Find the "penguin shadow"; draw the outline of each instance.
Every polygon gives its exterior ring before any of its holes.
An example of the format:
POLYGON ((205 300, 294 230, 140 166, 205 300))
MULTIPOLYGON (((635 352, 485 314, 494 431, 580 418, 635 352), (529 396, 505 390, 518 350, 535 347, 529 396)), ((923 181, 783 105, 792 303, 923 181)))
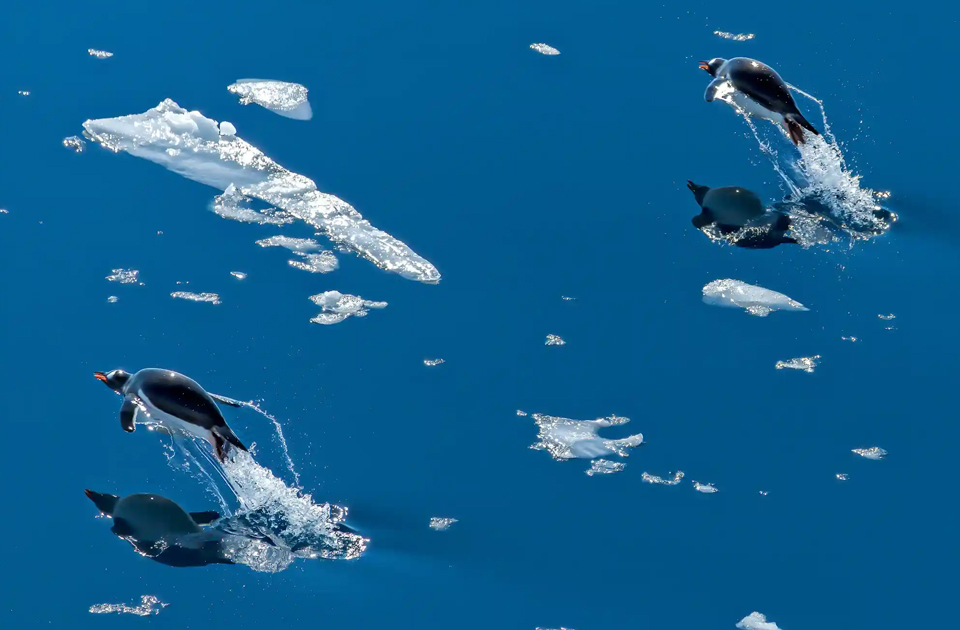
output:
POLYGON ((691 219, 693 226, 714 242, 724 242, 744 249, 771 249, 780 245, 797 244, 797 240, 787 232, 792 228, 792 218, 787 214, 775 209, 767 210, 758 196, 750 190, 738 186, 713 188, 697 184, 688 179, 687 187, 692 193, 702 212, 691 219))

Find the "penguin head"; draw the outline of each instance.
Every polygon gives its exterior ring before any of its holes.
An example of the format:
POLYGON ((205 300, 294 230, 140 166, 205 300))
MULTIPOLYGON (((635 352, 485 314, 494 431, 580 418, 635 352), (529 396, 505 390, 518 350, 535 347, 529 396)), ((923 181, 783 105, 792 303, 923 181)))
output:
POLYGON ((117 392, 121 391, 131 375, 127 372, 121 369, 116 369, 106 373, 100 372, 95 372, 94 376, 113 390, 117 392))
POLYGON ((694 195, 698 205, 702 205, 706 195, 710 189, 709 187, 696 184, 690 180, 687 180, 687 187, 694 195))
POLYGON ((726 61, 726 59, 720 58, 714 58, 709 61, 699 61, 699 68, 703 70, 715 78, 719 69, 726 61))

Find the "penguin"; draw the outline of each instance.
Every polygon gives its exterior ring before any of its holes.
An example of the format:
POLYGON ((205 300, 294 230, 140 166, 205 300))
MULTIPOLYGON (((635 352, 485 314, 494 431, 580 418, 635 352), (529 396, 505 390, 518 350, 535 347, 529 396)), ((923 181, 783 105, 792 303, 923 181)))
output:
POLYGON ((732 97, 736 105, 751 115, 770 120, 784 127, 795 146, 805 142, 803 128, 816 135, 820 133, 801 114, 788 88, 776 71, 761 62, 743 57, 730 59, 716 58, 709 61, 699 61, 699 67, 714 78, 707 87, 704 97, 707 102, 713 101, 721 84, 729 82, 735 90, 732 97))
POLYGON ((168 566, 183 567, 205 566, 211 564, 235 564, 232 560, 224 556, 221 543, 223 535, 219 532, 202 528, 220 519, 220 515, 214 511, 188 513, 179 505, 170 499, 154 494, 133 494, 125 497, 95 492, 88 489, 84 492, 101 512, 113 519, 112 533, 130 542, 138 553, 168 566))
POLYGON ((693 226, 707 234, 705 227, 715 226, 716 230, 731 243, 739 247, 755 249, 769 249, 781 244, 798 244, 795 239, 785 235, 792 225, 788 215, 775 211, 767 211, 759 197, 750 190, 740 187, 729 187, 711 188, 699 185, 689 180, 687 186, 701 207, 701 213, 692 219, 693 226))
POLYGON ((133 432, 135 428, 134 419, 138 410, 156 423, 170 430, 201 438, 211 444, 218 459, 223 463, 227 457, 227 444, 244 451, 248 451, 229 427, 215 401, 235 407, 243 406, 232 399, 206 392, 198 383, 184 375, 170 370, 151 368, 145 368, 133 375, 119 368, 106 373, 96 372, 93 376, 124 397, 120 412, 121 427, 127 432, 133 432))

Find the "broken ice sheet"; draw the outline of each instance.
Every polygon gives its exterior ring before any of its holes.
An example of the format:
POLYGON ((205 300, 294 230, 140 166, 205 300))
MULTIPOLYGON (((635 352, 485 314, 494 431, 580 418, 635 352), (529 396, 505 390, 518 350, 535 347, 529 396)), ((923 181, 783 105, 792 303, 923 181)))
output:
POLYGON ((86 143, 82 139, 77 136, 71 136, 63 139, 62 143, 64 147, 71 149, 77 153, 82 153, 86 147, 86 143))
POLYGON ((758 612, 753 612, 736 624, 736 628, 743 630, 781 630, 776 623, 768 622, 765 616, 758 612))
POLYGON ((722 38, 730 40, 739 42, 748 41, 754 39, 755 35, 751 33, 747 34, 736 34, 722 31, 714 31, 714 34, 722 38))
POLYGON ((639 446, 643 440, 642 433, 619 439, 605 439, 598 437, 597 432, 602 428, 626 424, 630 419, 614 416, 592 420, 581 421, 535 413, 533 417, 539 428, 538 441, 529 448, 536 450, 545 450, 556 460, 579 458, 591 459, 612 454, 616 454, 624 457, 628 456, 627 448, 639 446))
POLYGON ((557 335, 547 334, 545 344, 547 346, 561 346, 567 344, 562 338, 557 335))
POLYGON ((215 197, 212 203, 212 209, 217 215, 227 219, 245 223, 280 225, 291 223, 295 220, 291 215, 272 208, 267 208, 260 211, 250 208, 250 198, 239 192, 232 183, 222 194, 215 197))
POLYGON ((428 367, 433 367, 445 363, 444 359, 439 358, 437 359, 424 359, 423 364, 428 367))
POLYGON ((452 518, 447 518, 431 517, 429 527, 437 531, 443 531, 449 528, 454 523, 458 522, 458 519, 452 518))
POLYGON ((288 264, 295 268, 313 273, 328 273, 336 270, 339 266, 339 261, 332 252, 326 250, 316 254, 305 254, 294 252, 303 259, 301 260, 289 260, 288 264))
POLYGON ((104 59, 112 57, 113 53, 106 51, 91 48, 87 51, 89 55, 98 59, 104 59))
POLYGON ((816 355, 811 357, 804 357, 796 358, 785 361, 778 361, 775 365, 776 370, 788 369, 801 370, 812 374, 819 363, 820 355, 816 355))
POLYGON ((589 476, 593 476, 599 474, 611 474, 621 472, 627 464, 619 462, 615 462, 603 459, 598 459, 591 462, 591 467, 584 472, 589 476))
POLYGON ((221 304, 220 296, 215 293, 196 293, 179 291, 181 292, 173 292, 169 295, 174 298, 197 302, 204 302, 216 305, 221 304))
POLYGON ((98 604, 90 607, 89 612, 95 614, 113 613, 128 614, 132 614, 138 616, 147 616, 159 614, 162 609, 169 605, 160 601, 156 596, 148 595, 143 595, 141 598, 141 604, 137 606, 131 606, 124 604, 98 604))
POLYGON ((320 249, 320 245, 315 240, 306 238, 298 238, 278 235, 256 241, 256 244, 262 247, 282 247, 294 252, 303 253, 312 252, 320 249))
POLYGON ((692 481, 695 490, 702 493, 715 493, 719 491, 713 484, 709 483, 704 484, 696 481, 692 481))
POLYGON ((138 284, 143 285, 143 283, 139 281, 139 271, 134 269, 121 269, 113 269, 112 274, 106 277, 105 279, 112 282, 116 282, 120 284, 138 284))
POLYGON ((674 486, 679 485, 684 477, 684 473, 678 470, 676 473, 670 473, 674 476, 666 479, 644 472, 642 475, 642 480, 648 483, 669 486, 674 486))
POLYGON ((253 79, 242 79, 227 87, 228 91, 238 96, 242 105, 256 104, 282 116, 293 119, 306 121, 311 119, 313 115, 308 98, 308 89, 301 84, 273 80, 253 79))
POLYGON ((874 460, 879 460, 884 458, 888 454, 886 450, 882 448, 874 446, 869 448, 862 448, 852 449, 852 452, 867 459, 874 460))
POLYGON ((88 120, 83 124, 86 137, 115 152, 125 151, 163 166, 185 177, 225 191, 213 205, 223 217, 242 207, 243 198, 257 199, 311 225, 343 249, 355 252, 383 269, 400 275, 405 278, 431 284, 439 283, 440 275, 435 267, 394 237, 373 227, 350 205, 337 197, 320 192, 313 181, 299 174, 288 171, 238 136, 221 135, 218 123, 195 111, 189 112, 169 99, 144 113, 112 118, 88 120))
POLYGON ((757 286, 747 284, 741 281, 732 279, 723 279, 710 282, 702 288, 703 302, 710 305, 731 308, 744 308, 749 314, 764 317, 777 310, 792 311, 809 311, 805 306, 781 293, 757 286))
POLYGON ((535 43, 530 45, 530 48, 535 51, 544 55, 552 56, 559 55, 560 51, 553 47, 547 44, 543 43, 535 43))
POLYGON ((327 325, 339 323, 352 316, 363 317, 369 313, 369 309, 382 309, 387 306, 387 302, 376 302, 364 300, 358 296, 343 294, 337 291, 328 291, 321 294, 311 296, 310 300, 322 307, 322 312, 310 320, 313 323, 327 325))

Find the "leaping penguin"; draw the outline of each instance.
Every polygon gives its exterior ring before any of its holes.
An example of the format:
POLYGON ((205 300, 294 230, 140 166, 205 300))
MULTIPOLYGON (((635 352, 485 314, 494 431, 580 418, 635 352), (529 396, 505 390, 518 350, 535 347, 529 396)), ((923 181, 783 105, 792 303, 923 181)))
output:
POLYGON ((168 429, 203 439, 211 444, 218 459, 222 462, 228 457, 227 444, 247 452, 247 450, 227 424, 215 401, 232 406, 242 406, 237 401, 206 392, 198 383, 184 375, 170 370, 151 368, 145 368, 133 375, 119 368, 106 373, 96 372, 93 376, 124 397, 120 412, 121 427, 128 432, 133 432, 135 428, 134 420, 138 410, 154 422, 168 429))
POLYGON ((734 103, 750 115, 770 120, 785 128, 791 140, 797 145, 804 143, 803 128, 816 135, 820 134, 801 114, 788 88, 776 71, 761 62, 746 57, 737 57, 731 59, 715 58, 709 61, 699 61, 699 67, 714 78, 707 87, 704 97, 707 102, 713 102, 719 87, 724 83, 730 83, 735 90, 732 96, 734 103))

